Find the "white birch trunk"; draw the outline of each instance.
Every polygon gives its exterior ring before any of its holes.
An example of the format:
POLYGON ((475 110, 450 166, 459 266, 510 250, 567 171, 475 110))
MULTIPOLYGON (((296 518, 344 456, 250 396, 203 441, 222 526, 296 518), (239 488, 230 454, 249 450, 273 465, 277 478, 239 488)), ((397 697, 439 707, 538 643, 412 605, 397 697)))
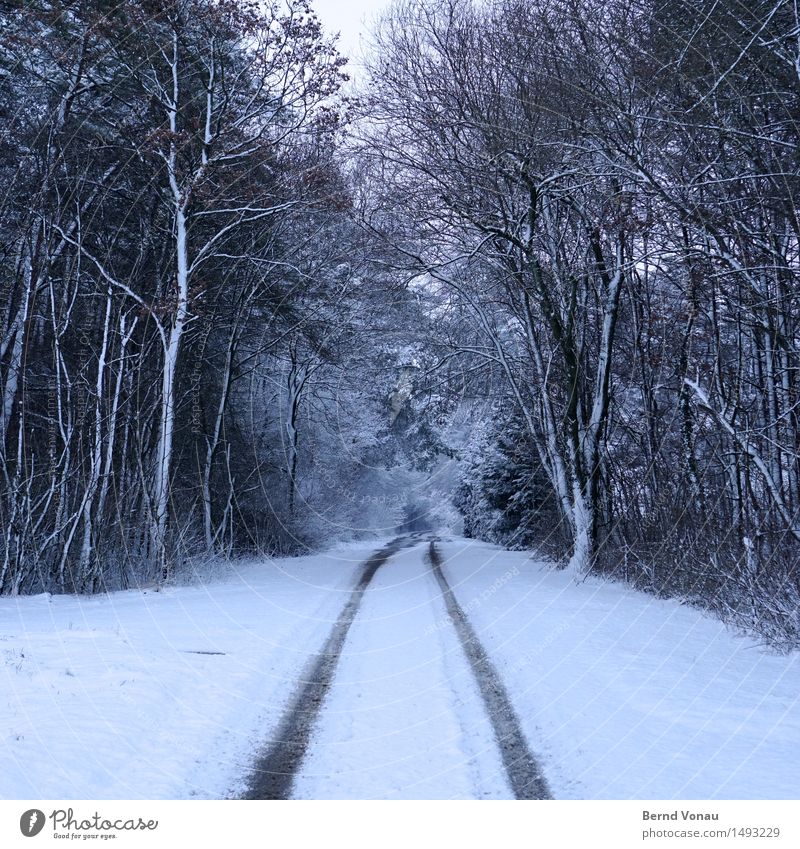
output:
POLYGON ((173 85, 169 113, 171 138, 167 169, 173 205, 175 235, 176 275, 176 307, 164 352, 160 424, 156 461, 154 495, 154 520, 152 532, 153 547, 158 559, 161 579, 166 580, 169 576, 166 546, 170 492, 170 482, 175 420, 175 378, 188 312, 189 261, 186 210, 188 196, 180 187, 177 172, 177 157, 178 109, 180 94, 178 36, 177 31, 173 31, 171 67, 173 85))

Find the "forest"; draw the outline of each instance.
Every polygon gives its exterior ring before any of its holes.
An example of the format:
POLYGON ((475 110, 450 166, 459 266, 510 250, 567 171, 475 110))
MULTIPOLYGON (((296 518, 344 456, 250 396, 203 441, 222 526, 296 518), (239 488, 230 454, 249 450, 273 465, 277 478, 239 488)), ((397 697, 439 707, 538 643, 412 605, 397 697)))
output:
POLYGON ((209 561, 320 550, 335 540, 439 528, 549 557, 555 568, 608 576, 652 593, 688 600, 784 649, 800 645, 800 187, 800 10, 789 0, 400 0, 382 15, 357 79, 306 0, 13 0, 0 10, 0 594, 93 593, 169 581, 209 561))

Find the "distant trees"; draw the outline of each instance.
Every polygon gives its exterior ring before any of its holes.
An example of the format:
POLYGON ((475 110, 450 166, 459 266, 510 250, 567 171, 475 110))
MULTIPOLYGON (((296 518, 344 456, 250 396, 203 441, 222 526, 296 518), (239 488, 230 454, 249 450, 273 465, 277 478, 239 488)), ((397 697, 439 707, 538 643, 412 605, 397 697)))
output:
POLYGON ((487 423, 482 427, 483 432, 473 438, 463 460, 464 469, 453 499, 464 520, 464 534, 469 537, 486 539, 514 549, 533 549, 558 556, 564 549, 564 536, 555 495, 531 441, 526 425, 517 411, 499 417, 494 425, 487 423))

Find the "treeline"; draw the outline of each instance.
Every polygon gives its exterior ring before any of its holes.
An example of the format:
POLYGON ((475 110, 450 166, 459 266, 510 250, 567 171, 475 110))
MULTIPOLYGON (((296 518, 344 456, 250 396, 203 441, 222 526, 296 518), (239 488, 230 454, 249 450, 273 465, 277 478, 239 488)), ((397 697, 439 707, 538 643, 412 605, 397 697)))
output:
POLYGON ((366 520, 356 495, 380 470, 360 468, 385 426, 380 403, 394 380, 391 351, 377 364, 371 342, 392 313, 364 276, 365 243, 351 221, 352 194, 334 157, 349 105, 341 93, 344 62, 304 0, 270 3, 194 0, 113 2, 28 0, 4 5, 0 14, 0 164, 4 189, 0 215, 0 594, 48 590, 90 592, 169 578, 177 564, 195 556, 299 549, 331 526, 361 527, 366 520), (348 451, 339 450, 344 419, 348 451))
POLYGON ((800 430, 800 277, 799 159, 800 45, 796 4, 782 0, 602 0, 407 1, 393 7, 376 35, 365 152, 384 188, 372 219, 438 297, 438 378, 445 372, 464 392, 496 401, 476 435, 458 500, 469 532, 516 545, 543 545, 579 570, 606 570, 652 590, 699 600, 779 641, 796 642, 800 633, 800 430))
POLYGON ((606 571, 647 589, 699 601, 787 646, 800 635, 800 286, 799 156, 800 22, 790 0, 743 4, 713 0, 401 0, 380 23, 358 97, 344 95, 344 62, 305 1, 177 0, 171 3, 35 0, 4 5, 0 14, 0 168, 5 189, 0 210, 0 593, 99 590, 168 577, 196 557, 297 550, 370 525, 420 527, 439 521, 447 485, 424 479, 460 451, 462 478, 454 496, 467 533, 520 547, 540 547, 578 572, 606 571))

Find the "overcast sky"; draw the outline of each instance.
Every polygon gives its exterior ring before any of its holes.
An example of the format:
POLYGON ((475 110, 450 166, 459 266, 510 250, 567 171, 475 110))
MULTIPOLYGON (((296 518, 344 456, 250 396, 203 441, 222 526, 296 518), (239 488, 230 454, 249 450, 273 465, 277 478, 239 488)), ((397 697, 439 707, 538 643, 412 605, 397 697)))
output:
MULTIPOLYGON (((341 53, 351 58, 351 64, 356 64, 361 50, 363 37, 374 17, 389 4, 390 0, 311 0, 311 4, 321 21, 325 30, 329 33, 341 32, 339 47, 341 53)), ((352 74, 357 68, 350 68, 352 74)))

